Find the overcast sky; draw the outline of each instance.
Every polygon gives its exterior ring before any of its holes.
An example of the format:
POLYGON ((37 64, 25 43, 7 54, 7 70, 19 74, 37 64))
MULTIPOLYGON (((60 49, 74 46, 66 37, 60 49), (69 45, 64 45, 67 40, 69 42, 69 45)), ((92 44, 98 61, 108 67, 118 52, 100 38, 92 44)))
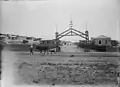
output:
MULTIPOLYGON (((96 37, 100 35, 103 35, 111 37, 113 39, 115 39, 120 40, 120 14, 120 0, 43 0, 39 1, 14 1, 2 2, 1 5, 1 15, 0 17, 2 18, 1 22, 2 28, 2 33, 17 34, 19 35, 30 36, 40 37, 46 39, 50 39, 55 38, 56 25, 57 27, 57 31, 60 33, 68 29, 70 20, 72 19, 74 27, 74 28, 83 32, 86 30, 86 22, 87 24, 87 28, 91 37, 96 37)), ((67 37, 64 37, 61 39, 66 40, 70 40, 77 41, 83 38, 80 37, 78 36, 69 37, 71 36, 67 37)))

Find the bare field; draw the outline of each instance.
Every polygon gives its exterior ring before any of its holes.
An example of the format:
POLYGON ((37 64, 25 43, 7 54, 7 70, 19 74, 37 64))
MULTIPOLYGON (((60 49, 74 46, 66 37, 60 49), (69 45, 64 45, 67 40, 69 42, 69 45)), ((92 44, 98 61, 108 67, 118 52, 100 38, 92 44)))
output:
POLYGON ((104 85, 106 84, 113 85, 117 84, 117 79, 115 74, 115 70, 116 66, 118 63, 118 58, 116 57, 88 57, 82 56, 84 57, 69 57, 69 55, 50 55, 42 56, 38 54, 40 53, 36 53, 33 55, 29 55, 29 53, 17 53, 18 58, 17 61, 17 67, 15 67, 19 70, 17 71, 18 75, 17 84, 44 84, 42 85, 48 84, 53 85, 51 84, 61 85, 65 85, 69 84, 74 85, 86 85, 88 84, 93 85, 98 85, 102 84, 104 85), (111 64, 107 64, 108 61, 111 64))
POLYGON ((101 85, 103 85, 99 87, 107 87, 107 85, 109 85, 108 87, 115 87, 115 86, 117 83, 117 79, 115 74, 116 68, 115 70, 116 67, 119 63, 119 56, 115 56, 115 53, 110 53, 112 54, 106 53, 107 55, 105 58, 105 53, 98 53, 92 52, 94 53, 72 52, 65 52, 57 53, 57 55, 48 55, 42 56, 37 52, 34 53, 34 55, 29 55, 29 52, 17 51, 8 51, 4 50, 3 53, 3 87, 7 87, 10 86, 6 84, 6 80, 8 83, 10 82, 14 84, 15 85, 14 87, 18 86, 29 85, 49 85, 65 86, 63 85, 69 86, 67 85, 75 86, 79 86, 79 85, 83 86, 87 85, 92 87, 101 85), (75 55, 72 57, 70 57, 70 55, 75 55))

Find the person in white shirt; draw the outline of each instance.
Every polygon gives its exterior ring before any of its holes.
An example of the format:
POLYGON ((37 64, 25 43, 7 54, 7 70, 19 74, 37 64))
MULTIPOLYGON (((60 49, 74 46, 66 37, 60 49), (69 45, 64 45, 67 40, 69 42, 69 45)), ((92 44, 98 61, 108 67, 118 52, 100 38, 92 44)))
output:
POLYGON ((34 55, 33 54, 33 44, 31 44, 30 47, 30 54, 34 55))

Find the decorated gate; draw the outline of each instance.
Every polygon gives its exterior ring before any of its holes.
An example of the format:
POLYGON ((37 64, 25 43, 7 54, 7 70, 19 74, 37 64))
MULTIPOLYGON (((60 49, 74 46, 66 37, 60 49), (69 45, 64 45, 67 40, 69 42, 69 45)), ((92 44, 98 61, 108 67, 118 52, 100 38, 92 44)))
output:
POLYGON ((77 30, 73 28, 73 24, 71 20, 69 26, 69 27, 70 28, 59 34, 56 30, 55 36, 56 44, 56 50, 57 52, 61 50, 59 49, 60 47, 59 48, 60 44, 60 38, 64 37, 65 36, 79 36, 85 39, 87 44, 89 41, 89 32, 86 30, 84 33, 79 31, 80 30, 77 30))

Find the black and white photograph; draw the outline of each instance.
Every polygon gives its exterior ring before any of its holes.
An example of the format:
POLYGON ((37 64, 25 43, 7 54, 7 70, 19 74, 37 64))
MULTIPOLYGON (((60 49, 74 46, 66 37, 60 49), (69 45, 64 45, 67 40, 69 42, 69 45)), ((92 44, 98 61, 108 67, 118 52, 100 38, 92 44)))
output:
POLYGON ((1 0, 0 3, 0 83, 1 87, 62 87, 120 87, 120 0, 1 0))

